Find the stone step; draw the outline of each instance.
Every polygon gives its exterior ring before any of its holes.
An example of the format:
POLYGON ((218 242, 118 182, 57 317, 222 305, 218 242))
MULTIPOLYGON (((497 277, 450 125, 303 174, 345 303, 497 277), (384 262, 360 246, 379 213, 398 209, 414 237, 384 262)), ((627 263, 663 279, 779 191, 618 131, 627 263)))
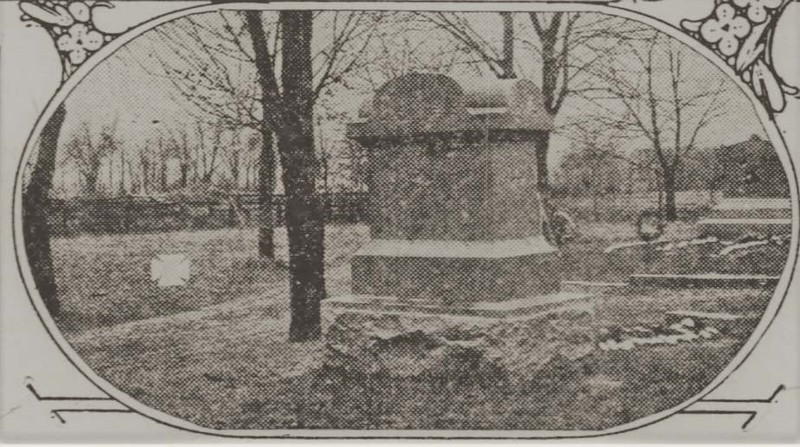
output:
POLYGON ((791 219, 791 208, 744 208, 740 209, 730 208, 713 208, 707 217, 710 219, 791 219))
POLYGON ((579 281, 561 281, 561 291, 573 293, 595 293, 617 288, 623 288, 628 286, 628 284, 624 282, 601 282, 579 281))
POLYGON ((322 306, 334 310, 356 310, 380 312, 395 312, 434 315, 447 315, 466 316, 496 319, 536 315, 576 306, 583 306, 589 304, 590 294, 560 292, 549 295, 497 302, 479 302, 468 305, 449 306, 418 299, 399 299, 394 297, 363 295, 352 295, 329 298, 323 301, 322 306))
POLYGON ((635 287, 689 288, 754 288, 773 287, 778 284, 779 276, 717 274, 710 274, 687 275, 669 274, 635 274, 630 277, 629 284, 635 287))
POLYGON ((751 209, 755 208, 760 209, 791 209, 791 198, 750 197, 724 197, 718 204, 713 207, 716 209, 751 209))

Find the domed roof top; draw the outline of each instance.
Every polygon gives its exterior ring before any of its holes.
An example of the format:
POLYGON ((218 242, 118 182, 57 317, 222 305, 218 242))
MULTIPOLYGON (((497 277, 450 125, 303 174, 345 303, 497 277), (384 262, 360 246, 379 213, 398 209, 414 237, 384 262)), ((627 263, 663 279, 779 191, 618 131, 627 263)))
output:
POLYGON ((459 85, 464 89, 465 103, 466 107, 479 109, 507 107, 515 107, 519 108, 526 107, 537 108, 544 112, 544 97, 539 88, 535 83, 527 79, 497 79, 489 82, 481 78, 465 78, 460 80, 459 85), (530 103, 522 105, 515 102, 522 98, 528 99, 530 103))
POLYGON ((387 82, 377 90, 374 96, 363 104, 359 112, 363 122, 350 124, 348 134, 353 137, 380 137, 487 129, 534 131, 551 131, 553 126, 553 117, 544 109, 544 98, 538 87, 530 80, 518 79, 503 80, 480 78, 453 78, 442 74, 422 73, 413 73, 398 77, 387 82))

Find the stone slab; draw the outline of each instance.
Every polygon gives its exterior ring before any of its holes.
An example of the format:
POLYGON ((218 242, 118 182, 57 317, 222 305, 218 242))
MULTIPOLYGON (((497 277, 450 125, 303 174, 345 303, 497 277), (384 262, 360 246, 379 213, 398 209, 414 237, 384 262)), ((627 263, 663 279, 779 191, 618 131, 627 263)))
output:
POLYGON ((612 289, 628 287, 628 284, 624 282, 600 282, 578 281, 562 281, 560 289, 562 292, 581 293, 593 293, 600 292, 612 289))
POLYGON ((591 295, 583 293, 562 293, 497 302, 479 302, 465 306, 447 306, 434 304, 427 300, 421 299, 400 299, 388 296, 356 295, 347 295, 325 299, 322 304, 324 308, 330 309, 333 313, 351 310, 361 310, 375 312, 408 312, 420 315, 444 315, 474 317, 489 319, 503 319, 538 315, 570 307, 589 307, 591 295))
POLYGON ((737 210, 744 211, 754 209, 765 210, 769 209, 786 210, 791 210, 791 198, 761 198, 749 197, 731 198, 725 197, 713 208, 720 210, 737 210))
POLYGON ((761 234, 768 235, 787 234, 791 232, 791 219, 768 219, 746 218, 710 218, 698 221, 697 225, 700 233, 703 235, 712 235, 722 239, 734 239, 749 234, 761 234))
POLYGON ((629 285, 636 287, 686 288, 754 288, 773 287, 778 284, 779 276, 749 275, 708 274, 692 275, 654 274, 633 274, 629 280, 629 285))
POLYGON ((744 208, 718 208, 714 207, 708 215, 708 219, 791 219, 791 207, 744 208))
POLYGON ((536 236, 526 238, 484 241, 432 240, 402 240, 372 239, 362 246, 354 256, 362 256, 406 257, 415 258, 490 258, 494 259, 515 257, 547 253, 556 253, 557 249, 548 243, 543 236, 536 236))

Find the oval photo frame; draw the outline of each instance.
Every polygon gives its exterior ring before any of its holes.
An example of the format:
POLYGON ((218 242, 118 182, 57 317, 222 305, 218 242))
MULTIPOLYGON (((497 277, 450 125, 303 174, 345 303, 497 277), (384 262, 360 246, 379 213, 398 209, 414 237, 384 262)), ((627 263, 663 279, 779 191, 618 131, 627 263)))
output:
MULTIPOLYGON (((527 431, 475 430, 456 431, 408 430, 382 430, 378 431, 314 429, 234 430, 215 430, 196 425, 146 406, 120 391, 92 370, 69 344, 57 327, 36 290, 26 253, 21 247, 23 241, 21 204, 23 171, 43 128, 59 105, 63 103, 77 85, 97 66, 119 49, 146 31, 185 16, 221 10, 276 10, 280 9, 317 10, 341 10, 354 9, 345 4, 329 5, 287 4, 277 8, 273 6, 243 3, 226 3, 185 8, 151 19, 122 34, 101 49, 75 71, 62 85, 48 103, 27 140, 26 145, 16 172, 12 210, 14 249, 17 257, 18 267, 30 300, 49 335, 72 364, 91 382, 114 399, 133 411, 161 424, 195 433, 234 438, 411 438, 441 439, 464 438, 493 439, 546 439, 595 437, 623 433, 656 423, 688 407, 715 389, 748 358, 780 310, 786 296, 797 261, 798 246, 798 186, 794 164, 782 136, 770 114, 727 64, 709 49, 670 24, 633 11, 604 5, 532 3, 527 5, 479 4, 454 5, 445 3, 430 10, 467 12, 532 11, 596 12, 637 21, 658 30, 690 47, 724 72, 747 96, 779 157, 788 179, 792 205, 791 249, 776 289, 758 324, 745 344, 718 376, 697 395, 674 407, 625 424, 600 431, 527 431)), ((419 5, 378 3, 369 5, 369 10, 416 10, 419 5)))

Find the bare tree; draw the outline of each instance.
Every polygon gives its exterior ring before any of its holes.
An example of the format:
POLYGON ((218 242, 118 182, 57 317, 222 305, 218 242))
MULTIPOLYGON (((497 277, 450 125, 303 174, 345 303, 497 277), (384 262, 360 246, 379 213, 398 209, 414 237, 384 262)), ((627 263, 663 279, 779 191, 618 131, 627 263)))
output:
MULTIPOLYGON (((261 136, 260 199, 262 210, 271 210, 275 162, 272 142, 274 137, 281 164, 283 185, 287 196, 287 226, 289 241, 292 321, 289 338, 297 342, 320 336, 319 304, 325 295, 324 266, 324 218, 315 185, 318 167, 314 144, 313 108, 318 97, 344 79, 345 75, 363 66, 364 52, 384 13, 285 11, 274 13, 255 11, 223 12, 174 21, 171 29, 163 28, 156 33, 170 54, 155 55, 161 63, 162 74, 170 79, 193 108, 227 127, 240 126, 256 129, 261 136), (312 43, 314 21, 322 21, 326 25, 320 33, 324 37, 316 48, 312 43)), ((259 241, 259 253, 273 256, 271 221, 268 241, 259 241)))
MULTIPOLYGON (((550 114, 557 115, 565 101, 574 89, 582 87, 584 75, 591 66, 605 60, 609 49, 623 36, 623 19, 597 14, 587 14, 567 12, 532 12, 527 15, 535 37, 530 39, 518 25, 515 29, 514 15, 502 12, 502 40, 499 48, 475 29, 467 14, 442 12, 425 12, 419 14, 422 18, 447 31, 462 45, 462 50, 476 55, 500 79, 517 77, 520 73, 517 67, 520 56, 514 57, 515 46, 525 50, 525 59, 539 59, 538 72, 531 75, 542 79, 540 84, 544 99, 544 107, 550 114)), ((548 156, 550 144, 549 134, 537 150, 537 180, 541 191, 546 193, 549 188, 548 156)))
MULTIPOLYGON (((197 183, 204 185, 211 185, 220 163, 220 151, 222 148, 222 135, 224 131, 223 127, 218 124, 208 124, 197 122, 194 127, 194 132, 191 138, 192 142, 191 147, 191 153, 187 154, 191 159, 186 168, 188 177, 189 164, 192 166, 193 174, 193 180, 197 183)), ((183 139, 182 134, 179 134, 181 139, 183 139)))
POLYGON ((158 155, 159 161, 158 165, 157 178, 159 186, 159 190, 161 193, 165 193, 169 190, 168 177, 168 161, 170 158, 169 146, 162 135, 159 135, 158 142, 158 155))
MULTIPOLYGON (((101 168, 105 160, 111 166, 113 156, 119 148, 119 142, 115 136, 117 121, 103 126, 96 136, 87 122, 81 123, 77 132, 73 133, 64 144, 66 156, 65 162, 74 162, 83 180, 83 188, 85 193, 91 195, 97 194, 101 168)), ((113 185, 109 183, 109 189, 113 185)))
MULTIPOLYGON (((551 13, 531 12, 529 17, 539 40, 542 62, 541 85, 545 109, 554 116, 558 113, 569 91, 570 81, 576 74, 570 72, 571 65, 570 56, 571 45, 575 45, 573 33, 574 25, 581 14, 560 12, 551 13)), ((540 191, 545 192, 549 191, 549 178, 548 159, 550 144, 550 134, 546 134, 543 143, 537 147, 537 180, 540 191)), ((585 65, 577 65, 576 72, 582 70, 585 65)))
POLYGON ((616 58, 616 62, 595 73, 603 82, 595 87, 585 89, 586 97, 599 106, 596 118, 604 123, 608 128, 629 129, 644 138, 653 161, 657 167, 664 196, 665 218, 671 221, 677 219, 676 195, 678 174, 687 155, 697 147, 698 138, 714 121, 724 117, 732 85, 719 75, 719 82, 711 83, 706 79, 698 81, 699 57, 682 44, 658 32, 651 32, 649 38, 643 41, 629 41, 619 49, 621 56, 616 58))
POLYGON ((436 27, 447 31, 460 45, 458 50, 475 56, 488 67, 498 79, 507 79, 516 77, 514 62, 514 16, 510 13, 501 13, 503 26, 502 35, 502 49, 497 49, 490 40, 477 31, 469 19, 467 14, 443 12, 421 12, 417 15, 423 20, 431 23, 436 27))
POLYGON ((240 189, 241 169, 244 149, 241 143, 241 130, 236 129, 231 131, 231 136, 228 144, 224 145, 226 148, 226 155, 227 167, 231 177, 232 185, 234 189, 240 189))
POLYGON ((151 193, 150 182, 151 168, 150 170, 152 156, 150 148, 149 141, 146 141, 144 146, 137 153, 138 157, 139 175, 138 173, 139 181, 139 191, 143 194, 151 193))
MULTIPOLYGON (((274 258, 272 199, 276 180, 274 175, 276 164, 274 146, 276 99, 283 94, 281 84, 274 89, 264 81, 264 74, 280 72, 275 65, 285 42, 280 13, 259 12, 259 19, 262 24, 263 38, 257 43, 252 28, 246 21, 246 13, 242 11, 220 11, 220 12, 186 18, 157 30, 160 47, 167 49, 165 54, 155 52, 153 56, 160 62, 161 74, 171 80, 181 93, 181 100, 190 104, 192 110, 199 111, 198 119, 212 119, 227 127, 236 126, 250 127, 260 133, 262 146, 259 173, 259 200, 262 213, 259 243, 259 255, 269 258, 274 258), (258 52, 265 52, 267 57, 258 57, 258 52)), ((364 52, 385 13, 379 12, 341 12, 312 13, 313 20, 324 24, 312 58, 313 103, 323 93, 344 80, 345 76, 364 66, 364 52)), ((148 56, 136 55, 135 59, 143 65, 148 56)))
POLYGON ((592 201, 592 213, 595 220, 599 220, 600 212, 600 200, 609 195, 616 195, 621 189, 620 185, 621 173, 623 166, 647 170, 648 166, 642 166, 626 154, 617 150, 618 132, 609 132, 600 122, 591 122, 579 121, 570 126, 568 135, 573 145, 573 150, 565 156, 561 163, 560 168, 565 177, 562 186, 572 193, 576 193, 581 196, 589 196, 592 201))
POLYGON ((183 126, 170 130, 169 145, 169 151, 172 158, 175 158, 178 162, 179 175, 178 186, 182 189, 188 188, 189 183, 189 176, 192 163, 192 143, 189 138, 189 134, 183 126))

